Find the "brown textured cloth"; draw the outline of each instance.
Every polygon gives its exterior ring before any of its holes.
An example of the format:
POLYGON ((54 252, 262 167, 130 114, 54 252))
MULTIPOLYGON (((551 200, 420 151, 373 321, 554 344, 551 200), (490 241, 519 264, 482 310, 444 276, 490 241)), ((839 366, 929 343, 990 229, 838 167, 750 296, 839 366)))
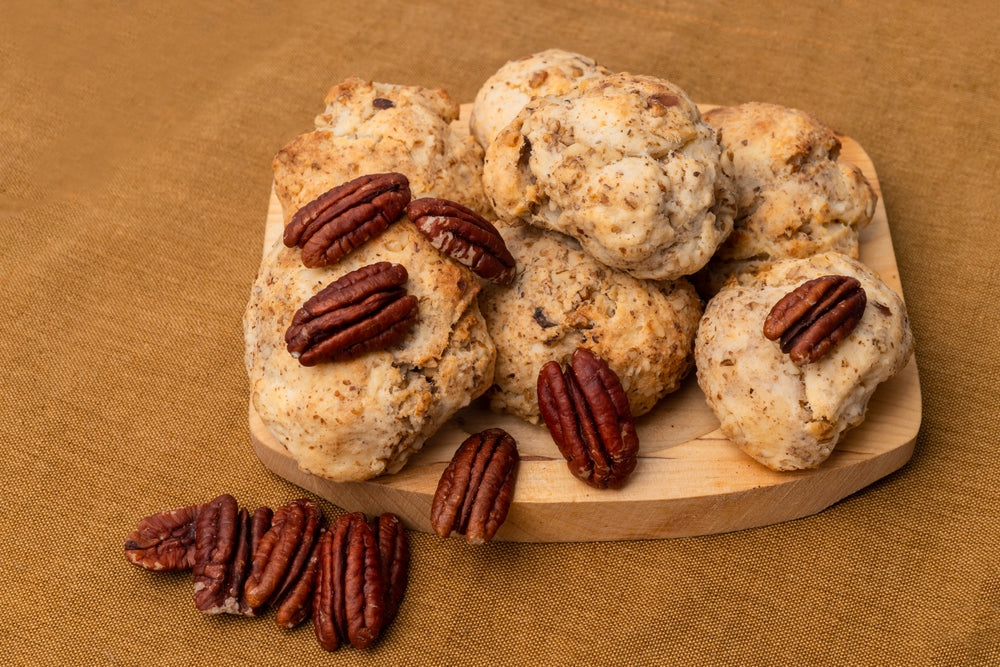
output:
POLYGON ((0 522, 0 653, 7 664, 750 664, 980 664, 1000 661, 1000 486, 996 332, 1000 295, 997 182, 1000 175, 1000 113, 995 94, 1000 21, 994 3, 809 2, 763 8, 744 2, 605 0, 396 2, 369 0, 359 3, 6 3, 0 23, 0 419, 4 510, 0 522), (474 549, 460 542, 414 533, 411 587, 396 622, 372 651, 320 652, 308 625, 288 633, 265 619, 205 617, 193 610, 189 575, 154 575, 130 566, 122 556, 123 535, 145 514, 231 492, 244 503, 278 505, 302 492, 261 467, 248 442, 240 318, 258 263, 274 151, 310 125, 328 87, 351 75, 389 82, 446 87, 458 100, 471 100, 481 81, 508 59, 550 47, 580 51, 617 70, 650 73, 674 80, 699 101, 729 104, 755 99, 808 109, 864 145, 878 169, 917 343, 925 415, 913 459, 902 470, 811 518, 733 534, 661 541, 554 545, 496 544, 474 549))

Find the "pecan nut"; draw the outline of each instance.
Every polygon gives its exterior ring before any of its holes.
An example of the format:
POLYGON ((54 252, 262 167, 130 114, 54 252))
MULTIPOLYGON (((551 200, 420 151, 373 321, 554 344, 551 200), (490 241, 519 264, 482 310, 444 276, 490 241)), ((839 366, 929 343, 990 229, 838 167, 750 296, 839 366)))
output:
POLYGON ((383 616, 386 626, 394 619, 405 594, 407 585, 410 556, 408 540, 405 529, 397 516, 391 513, 384 513, 369 522, 379 549, 381 565, 381 574, 385 596, 383 616))
POLYGON ((285 336, 287 350, 305 366, 312 366, 321 361, 352 358, 369 351, 390 347, 406 336, 417 316, 417 298, 407 294, 404 285, 409 276, 404 266, 387 262, 378 262, 348 273, 332 283, 307 300, 295 314, 285 336))
POLYGON ((133 564, 148 570, 161 571, 178 571, 192 569, 195 558, 195 532, 197 518, 204 504, 197 504, 158 513, 142 519, 134 530, 126 535, 124 548, 126 558, 133 564))
POLYGON ((284 229, 283 240, 287 247, 300 246, 303 264, 308 267, 318 267, 334 263, 354 249, 381 232, 400 218, 411 196, 408 179, 400 173, 383 173, 362 176, 331 189, 305 205, 296 212, 284 229))
POLYGON ((376 640, 384 625, 383 604, 384 596, 379 549, 370 527, 362 513, 352 513, 340 516, 322 540, 318 552, 316 588, 313 601, 314 630, 321 647, 329 651, 335 650, 345 641, 357 648, 367 648, 376 640))
POLYGON ((321 529, 320 538, 315 541, 310 551, 309 558, 301 574, 288 593, 282 600, 277 610, 276 621, 279 626, 290 629, 298 626, 308 617, 311 609, 318 569, 318 551, 322 538, 322 533, 325 529, 321 529))
POLYGON ((247 509, 240 509, 237 518, 237 530, 233 554, 226 576, 223 596, 220 611, 225 613, 243 615, 253 615, 253 611, 245 601, 243 594, 243 586, 249 570, 251 553, 250 548, 250 518, 247 509))
POLYGON ((557 361, 549 361, 540 371, 537 382, 537 395, 540 413, 552 437, 574 476, 595 488, 617 488, 623 485, 636 466, 639 442, 627 397, 618 377, 604 360, 585 348, 577 348, 564 372, 557 361))
POLYGON ((279 601, 294 585, 308 560, 310 551, 318 533, 322 519, 321 510, 312 500, 302 498, 294 500, 275 511, 270 528, 261 538, 253 554, 250 573, 244 587, 246 601, 254 610, 266 604, 279 601))
POLYGON ((429 197, 412 200, 406 207, 407 215, 420 231, 428 237, 432 245, 473 270, 477 275, 502 285, 510 284, 514 280, 516 264, 502 237, 494 226, 477 213, 453 201, 429 197))
POLYGON ((507 516, 513 495, 519 458, 516 442, 507 432, 498 428, 492 428, 470 436, 464 441, 441 476, 432 502, 431 525, 437 535, 447 537, 452 531, 465 535, 468 542, 479 545, 492 539, 507 516))
POLYGON ((333 529, 323 532, 317 544, 317 563, 315 587, 312 599, 312 616, 314 632, 318 642, 325 651, 336 651, 340 646, 340 639, 334 619, 334 596, 338 587, 334 587, 333 566, 333 529))
POLYGON ((196 553, 193 571, 195 607, 201 611, 212 614, 221 613, 226 610, 225 601, 232 576, 233 557, 237 550, 237 543, 240 531, 240 512, 235 498, 228 494, 222 494, 207 504, 199 514, 196 524, 196 553))
POLYGON ((240 510, 236 550, 230 570, 223 607, 225 613, 247 616, 254 616, 258 613, 245 598, 245 583, 250 572, 253 553, 261 537, 269 530, 273 512, 269 507, 259 507, 251 515, 245 510, 240 510))
POLYGON ((854 277, 838 275, 826 275, 803 283, 780 299, 766 317, 762 332, 768 340, 778 340, 781 351, 788 354, 794 364, 803 365, 817 361, 825 355, 838 343, 849 335, 861 320, 867 304, 867 296, 859 281, 854 277))

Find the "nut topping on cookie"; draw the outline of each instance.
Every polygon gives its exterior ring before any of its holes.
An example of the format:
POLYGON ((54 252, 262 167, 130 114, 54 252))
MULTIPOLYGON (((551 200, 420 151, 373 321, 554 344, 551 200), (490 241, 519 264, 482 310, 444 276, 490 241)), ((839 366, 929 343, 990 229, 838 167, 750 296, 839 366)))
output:
POLYGON ((406 208, 408 217, 430 240, 432 245, 471 269, 481 277, 503 285, 512 283, 515 273, 515 261, 498 231, 492 224, 473 211, 453 201, 427 197, 411 201, 406 208))
POLYGON ((468 543, 480 544, 490 541, 506 518, 513 495, 519 456, 515 439, 502 429, 492 428, 472 435, 463 442, 440 478, 432 503, 431 514, 431 526, 438 535, 446 537, 453 531, 465 535, 468 543))
POLYGON ((839 342, 850 334, 861 319, 867 303, 867 297, 858 280, 852 277, 839 275, 827 275, 803 283, 776 303, 764 322, 763 335, 770 340, 780 340, 780 348, 797 365, 812 363, 823 357, 839 342))
POLYGON ((539 409, 552 437, 574 476, 596 488, 617 488, 623 485, 636 466, 639 442, 628 400, 618 377, 602 359, 586 348, 578 348, 564 372, 557 361, 548 362, 539 373, 537 387, 539 409))
POLYGON ((311 366, 321 361, 352 358, 369 351, 386 348, 398 342, 407 334, 417 316, 417 298, 407 294, 404 285, 409 275, 404 266, 387 262, 378 262, 348 273, 326 287, 305 302, 295 314, 285 336, 288 351, 304 366, 311 366))
POLYGON ((332 264, 398 220, 411 197, 408 179, 400 173, 382 173, 362 176, 329 190, 301 208, 294 214, 284 230, 283 241, 287 247, 301 247, 303 264, 310 268, 332 264))

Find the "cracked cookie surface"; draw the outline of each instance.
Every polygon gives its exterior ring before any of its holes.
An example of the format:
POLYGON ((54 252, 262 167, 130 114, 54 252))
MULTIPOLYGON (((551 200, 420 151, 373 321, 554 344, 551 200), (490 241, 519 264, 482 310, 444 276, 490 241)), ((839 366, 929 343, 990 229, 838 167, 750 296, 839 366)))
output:
POLYGON ((731 231, 733 208, 730 179, 722 167, 715 132, 704 122, 696 106, 679 86, 655 77, 623 73, 582 82, 579 91, 564 97, 543 97, 530 102, 487 148, 483 183, 499 219, 520 221, 567 234, 579 240, 584 250, 603 263, 641 278, 671 280, 700 270, 731 231))

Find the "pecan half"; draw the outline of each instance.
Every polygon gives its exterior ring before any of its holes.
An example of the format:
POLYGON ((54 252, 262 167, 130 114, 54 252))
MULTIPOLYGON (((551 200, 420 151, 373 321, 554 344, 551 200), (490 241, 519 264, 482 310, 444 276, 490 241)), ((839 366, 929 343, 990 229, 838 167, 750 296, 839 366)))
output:
POLYGON ((320 539, 316 540, 310 551, 309 558, 304 568, 287 595, 283 597, 276 614, 276 621, 279 626, 290 629, 298 626, 308 617, 311 609, 318 569, 318 551, 322 536, 322 532, 320 539))
POLYGON ((404 285, 409 275, 404 266, 387 262, 378 262, 348 273, 326 287, 305 302, 295 314, 285 336, 288 351, 304 366, 312 366, 321 361, 351 358, 372 350, 383 349, 397 343, 408 333, 417 315, 417 298, 407 294, 404 285))
POLYGON ((329 190, 298 210, 285 227, 283 238, 284 244, 289 247, 300 246, 303 264, 308 267, 316 267, 334 263, 369 239, 385 230, 388 226, 399 219, 411 196, 408 179, 400 173, 383 173, 362 176, 329 190))
POLYGON ((838 343, 849 335, 861 320, 867 304, 866 292, 855 277, 836 275, 826 275, 803 283, 780 299, 766 317, 763 328, 763 335, 770 340, 778 340, 782 352, 788 354, 794 364, 803 365, 817 361, 825 355, 838 343))
MULTIPOLYGON (((245 584, 251 570, 253 556, 262 537, 269 531, 273 515, 273 510, 265 505, 256 509, 249 519, 249 534, 245 544, 247 551, 247 556, 241 580, 237 583, 234 578, 233 587, 237 586, 235 606, 231 601, 234 591, 231 589, 226 601, 228 613, 237 613, 244 616, 257 616, 257 610, 247 601, 245 591, 245 584)), ((241 556, 237 555, 236 560, 242 563, 241 556)), ((241 541, 240 548, 245 545, 241 541)))
POLYGON ((318 532, 322 516, 318 507, 313 501, 304 498, 294 500, 277 510, 274 514, 270 529, 261 538, 253 554, 251 569, 244 588, 247 603, 253 608, 259 608, 270 602, 276 602, 291 589, 308 560, 310 550, 318 532))
POLYGON ((376 640, 383 626, 383 608, 384 592, 382 583, 379 551, 373 534, 363 514, 353 513, 341 517, 334 535, 333 550, 336 558, 334 562, 334 574, 336 581, 342 583, 342 599, 338 599, 334 609, 335 615, 344 637, 356 648, 367 648, 376 640))
POLYGON ((312 602, 312 616, 314 632, 318 642, 325 651, 336 651, 340 646, 340 637, 337 630, 334 615, 334 597, 339 587, 334 585, 333 565, 334 561, 333 550, 333 529, 323 532, 317 544, 317 564, 315 586, 312 602))
POLYGON ((636 466, 639 443, 636 429, 627 398, 619 379, 604 360, 585 348, 577 348, 564 372, 557 361, 548 362, 540 371, 537 382, 537 394, 540 413, 555 443, 566 460, 572 474, 595 488, 617 488, 623 485, 636 466))
POLYGON ((228 494, 222 494, 207 504, 199 514, 196 524, 196 555, 193 570, 195 607, 201 611, 212 614, 224 612, 228 585, 231 579, 233 557, 236 552, 240 526, 238 505, 234 497, 228 494))
POLYGON ((433 498, 431 512, 431 526, 438 535, 446 538, 452 531, 465 535, 468 543, 481 544, 492 539, 507 516, 513 495, 519 457, 516 442, 507 432, 498 428, 492 428, 470 436, 460 446, 442 475, 433 498))
POLYGON ((237 517, 237 530, 234 551, 226 578, 223 601, 221 607, 221 612, 240 615, 253 615, 253 610, 246 602, 243 593, 243 587, 249 570, 251 558, 250 541, 251 526, 249 512, 245 509, 241 509, 237 517))
POLYGON ((198 504, 161 512, 142 519, 134 530, 126 535, 124 547, 127 560, 135 565, 148 570, 159 571, 178 571, 192 569, 195 558, 195 531, 197 518, 204 505, 198 504))
POLYGON ((397 516, 391 513, 384 513, 369 522, 380 552, 381 574, 385 596, 384 603, 384 624, 388 625, 394 618, 404 597, 407 584, 410 556, 408 540, 405 529, 397 516))
POLYGON ((502 237, 494 226, 477 213, 453 201, 436 198, 420 198, 412 201, 406 207, 407 215, 420 231, 428 237, 432 245, 473 270, 479 276, 503 285, 509 284, 514 280, 516 264, 502 237))
POLYGON ((340 516, 325 536, 318 550, 318 570, 313 608, 314 626, 319 643, 327 651, 338 649, 341 642, 346 641, 356 648, 368 648, 377 638, 384 624, 383 606, 384 596, 378 544, 362 513, 352 513, 340 516))

